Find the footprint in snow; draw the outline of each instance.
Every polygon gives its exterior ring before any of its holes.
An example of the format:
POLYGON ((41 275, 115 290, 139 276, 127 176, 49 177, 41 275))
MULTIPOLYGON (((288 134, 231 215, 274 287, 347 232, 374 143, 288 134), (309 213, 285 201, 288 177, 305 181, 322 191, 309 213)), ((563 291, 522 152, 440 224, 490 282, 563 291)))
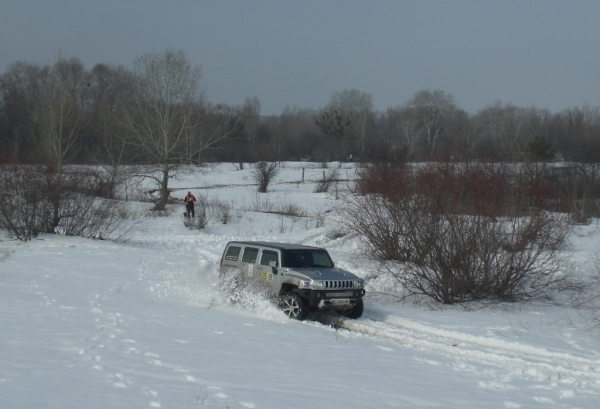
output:
POLYGON ((556 403, 553 400, 545 397, 533 397, 534 400, 538 402, 547 404, 548 403, 556 403))
POLYGON ((162 406, 159 402, 153 401, 149 404, 150 407, 161 408, 162 406))
POLYGON ((246 402, 238 402, 240 406, 247 408, 254 408, 256 407, 255 404, 246 402))
POLYGON ((575 394, 573 390, 562 390, 560 395, 560 399, 564 399, 573 398, 575 397, 575 394))

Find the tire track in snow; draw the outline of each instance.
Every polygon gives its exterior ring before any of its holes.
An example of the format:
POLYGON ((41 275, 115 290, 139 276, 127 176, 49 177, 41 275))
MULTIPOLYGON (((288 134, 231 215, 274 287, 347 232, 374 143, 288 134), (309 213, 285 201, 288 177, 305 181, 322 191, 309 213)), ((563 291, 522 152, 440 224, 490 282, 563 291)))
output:
POLYGON ((576 356, 568 353, 555 352, 542 348, 529 346, 486 337, 439 329, 387 314, 365 311, 363 319, 353 320, 338 316, 323 314, 316 319, 323 324, 364 334, 372 337, 390 340, 417 349, 443 354, 447 356, 507 369, 514 375, 537 381, 548 381, 575 384, 579 386, 591 386, 600 391, 600 360, 576 356))

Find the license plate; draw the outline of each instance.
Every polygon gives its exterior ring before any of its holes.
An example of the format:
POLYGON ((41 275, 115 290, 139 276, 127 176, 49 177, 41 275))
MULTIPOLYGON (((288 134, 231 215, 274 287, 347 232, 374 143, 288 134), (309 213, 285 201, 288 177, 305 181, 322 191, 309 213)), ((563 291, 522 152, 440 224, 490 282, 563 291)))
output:
POLYGON ((351 303, 349 299, 334 299, 333 301, 332 299, 332 304, 335 305, 343 305, 351 303))

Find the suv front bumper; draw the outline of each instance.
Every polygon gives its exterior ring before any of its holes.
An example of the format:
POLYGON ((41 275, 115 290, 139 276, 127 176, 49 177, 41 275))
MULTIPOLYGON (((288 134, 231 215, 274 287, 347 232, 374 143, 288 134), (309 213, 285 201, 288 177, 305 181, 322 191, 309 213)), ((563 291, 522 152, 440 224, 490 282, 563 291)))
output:
POLYGON ((318 309, 322 310, 329 309, 347 309, 354 306, 365 294, 364 288, 359 290, 344 290, 340 291, 328 290, 300 290, 299 293, 301 297, 307 300, 311 309, 318 309), (343 302, 339 300, 348 300, 348 302, 343 302))

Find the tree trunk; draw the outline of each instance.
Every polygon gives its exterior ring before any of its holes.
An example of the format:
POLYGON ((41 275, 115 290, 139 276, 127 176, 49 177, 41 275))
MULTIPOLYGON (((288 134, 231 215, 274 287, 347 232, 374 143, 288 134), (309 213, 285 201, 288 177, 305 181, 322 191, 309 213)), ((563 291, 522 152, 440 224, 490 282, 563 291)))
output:
POLYGON ((160 191, 160 198, 156 206, 156 210, 163 210, 166 206, 168 200, 169 192, 168 186, 169 174, 169 169, 168 165, 163 167, 163 177, 161 182, 160 191))

